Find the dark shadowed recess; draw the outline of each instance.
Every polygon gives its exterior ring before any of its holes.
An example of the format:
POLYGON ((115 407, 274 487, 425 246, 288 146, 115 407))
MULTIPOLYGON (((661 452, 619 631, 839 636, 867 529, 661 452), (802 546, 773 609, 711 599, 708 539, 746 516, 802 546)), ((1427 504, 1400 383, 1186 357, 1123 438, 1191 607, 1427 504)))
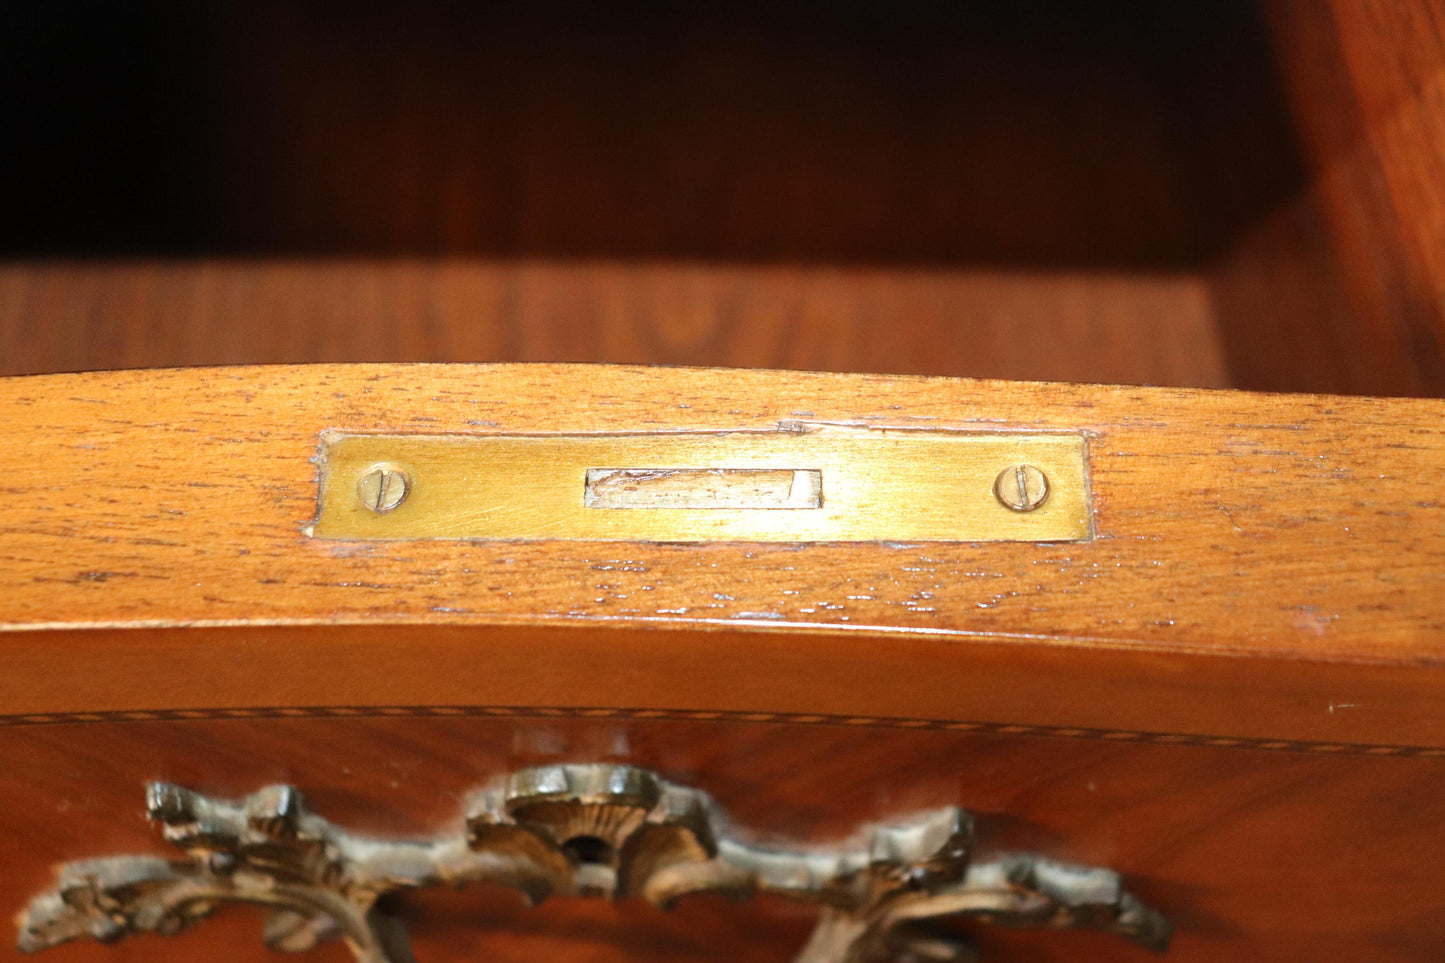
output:
POLYGON ((973 3, 532 4, 120 3, 77 1, 27 4, 0 33, 0 103, 7 129, 0 192, 0 253, 8 256, 434 254, 1161 268, 1193 267, 1214 256, 1300 186, 1302 175, 1259 13, 1249 2, 973 3))

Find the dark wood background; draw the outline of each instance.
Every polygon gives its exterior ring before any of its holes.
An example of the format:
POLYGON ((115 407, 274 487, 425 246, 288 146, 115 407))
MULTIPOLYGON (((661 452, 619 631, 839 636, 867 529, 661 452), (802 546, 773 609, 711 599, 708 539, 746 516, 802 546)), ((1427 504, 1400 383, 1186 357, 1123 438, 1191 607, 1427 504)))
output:
MULTIPOLYGON (((977 814, 981 853, 1032 849, 1121 869, 1140 898, 1168 909, 1179 936, 1163 958, 1102 934, 976 928, 985 962, 1094 960, 1100 963, 1197 963, 1227 959, 1282 963, 1354 958, 1402 963, 1434 959, 1445 935, 1435 878, 1443 847, 1438 824, 1445 814, 1445 767, 1431 760, 826 725, 528 717, 514 718, 225 719, 0 727, 0 756, 11 762, 0 775, 0 850, 7 858, 0 904, 15 909, 49 883, 52 861, 111 853, 173 854, 143 817, 143 782, 158 777, 238 796, 269 782, 300 781, 317 812, 356 831, 413 837, 450 830, 469 792, 512 768, 566 759, 629 760, 713 792, 742 827, 795 840, 834 841, 864 822, 937 806, 962 803, 977 814)), ((688 897, 667 914, 641 903, 557 899, 528 910, 514 892, 476 885, 457 893, 426 891, 401 903, 419 960, 437 963, 466 960, 696 963, 789 960, 805 940, 815 911, 768 898, 741 905, 705 896, 688 897)), ((84 941, 26 958, 0 940, 0 959, 12 963, 143 963, 211 959, 248 963, 286 959, 262 948, 260 913, 231 907, 181 937, 142 936, 110 947, 84 941)), ((299 963, 342 963, 351 957, 338 942, 294 958, 299 963)))
MULTIPOLYGON (((1445 393, 1445 53, 1438 5, 1424 0, 1217 0, 1207 3, 870 4, 533 4, 510 11, 464 4, 75 2, 8 11, 0 44, 0 373, 274 361, 599 361, 756 366, 1414 395, 1445 393)), ((0 730, 0 816, 12 866, 0 885, 12 910, 45 884, 52 862, 114 850, 165 851, 139 815, 141 782, 159 775, 241 793, 268 779, 304 783, 327 814, 381 831, 416 832, 447 818, 452 794, 511 764, 617 753, 717 791, 742 821, 820 837, 909 806, 959 801, 981 812, 989 841, 1114 865, 1181 924, 1175 959, 1433 959, 1439 948, 1440 766, 1429 759, 1065 740, 1034 736, 701 721, 209 719, 24 726, 0 730)), ((424 899, 411 909, 423 957, 707 958, 783 958, 807 926, 779 906, 691 902, 669 917, 641 908, 555 903, 528 914, 503 893, 469 892, 424 899)), ((188 938, 59 950, 54 960, 151 960, 216 946, 259 955, 254 914, 231 913, 188 938)), ((991 958, 1143 957, 1089 934, 990 934, 991 958)), ((1337 565, 1338 554, 1291 553, 1287 565, 1337 565)))
POLYGON ((6 121, 0 202, 0 372, 18 373, 126 366, 320 360, 566 360, 738 365, 1391 394, 1439 394, 1445 387, 1445 267, 1440 32, 1432 4, 1389 0, 994 5, 648 4, 597 7, 556 1, 507 10, 457 4, 265 3, 39 4, 10 19, 0 42, 0 110, 6 121))
POLYGON ((3 249, 19 254, 448 255, 561 258, 655 258, 884 264, 1186 268, 1218 252, 1303 179, 1258 12, 1244 4, 986 4, 660 3, 396 4, 262 1, 246 4, 53 5, 33 10, 3 42, 17 163, 7 178, 3 249))

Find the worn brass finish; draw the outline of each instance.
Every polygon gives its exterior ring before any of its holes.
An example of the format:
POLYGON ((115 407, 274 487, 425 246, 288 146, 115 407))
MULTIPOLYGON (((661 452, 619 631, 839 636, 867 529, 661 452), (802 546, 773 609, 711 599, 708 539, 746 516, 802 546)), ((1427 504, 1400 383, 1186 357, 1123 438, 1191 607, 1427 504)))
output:
POLYGON ((363 473, 358 483, 357 490, 360 503, 370 511, 380 514, 395 510, 407 497, 410 484, 405 472, 388 465, 377 465, 363 473))
POLYGON ((995 480, 994 491, 1000 502, 1012 510, 1020 512, 1032 512, 1041 507, 1048 498, 1050 490, 1047 476, 1034 465, 1022 464, 1005 468, 995 480))
POLYGON ((1076 541, 1092 537, 1085 438, 1077 434, 976 433, 788 424, 776 431, 594 435, 375 435, 331 433, 322 439, 319 513, 307 534, 331 539, 457 539, 822 542, 877 541, 1076 541), (1024 464, 1048 477, 1048 498, 1027 512, 1012 510, 996 495, 999 473, 1024 464), (403 473, 409 484, 404 502, 378 513, 357 488, 379 464, 403 473))
POLYGON ((760 469, 588 469, 583 504, 596 509, 742 509, 809 510, 822 508, 821 472, 814 470, 760 469))

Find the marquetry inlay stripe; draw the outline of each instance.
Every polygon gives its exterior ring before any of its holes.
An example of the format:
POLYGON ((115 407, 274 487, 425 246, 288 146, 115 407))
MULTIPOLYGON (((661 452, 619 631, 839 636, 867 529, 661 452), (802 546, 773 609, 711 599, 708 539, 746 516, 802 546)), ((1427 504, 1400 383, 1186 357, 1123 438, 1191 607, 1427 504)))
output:
POLYGON ((0 716, 0 728, 45 725, 284 718, 453 717, 615 719, 642 721, 666 720, 766 724, 810 725, 965 732, 979 734, 1074 739, 1316 754, 1334 754, 1426 758, 1445 758, 1445 748, 1226 737, 1211 735, 1112 730, 967 721, 807 714, 688 710, 507 706, 325 706, 317 707, 232 708, 33 714, 0 716))

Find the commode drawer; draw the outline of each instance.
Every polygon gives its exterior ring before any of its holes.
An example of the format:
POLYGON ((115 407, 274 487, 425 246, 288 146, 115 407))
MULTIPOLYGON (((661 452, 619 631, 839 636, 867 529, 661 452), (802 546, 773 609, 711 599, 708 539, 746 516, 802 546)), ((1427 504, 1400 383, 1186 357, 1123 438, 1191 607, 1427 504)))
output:
POLYGON ((1445 527, 1433 480, 1445 464, 1444 402, 762 372, 569 366, 366 366, 147 371, 0 380, 0 648, 0 896, 17 925, 0 958, 68 961, 305 959, 383 963, 474 960, 865 961, 1434 959, 1445 946, 1437 883, 1445 826, 1445 527))

